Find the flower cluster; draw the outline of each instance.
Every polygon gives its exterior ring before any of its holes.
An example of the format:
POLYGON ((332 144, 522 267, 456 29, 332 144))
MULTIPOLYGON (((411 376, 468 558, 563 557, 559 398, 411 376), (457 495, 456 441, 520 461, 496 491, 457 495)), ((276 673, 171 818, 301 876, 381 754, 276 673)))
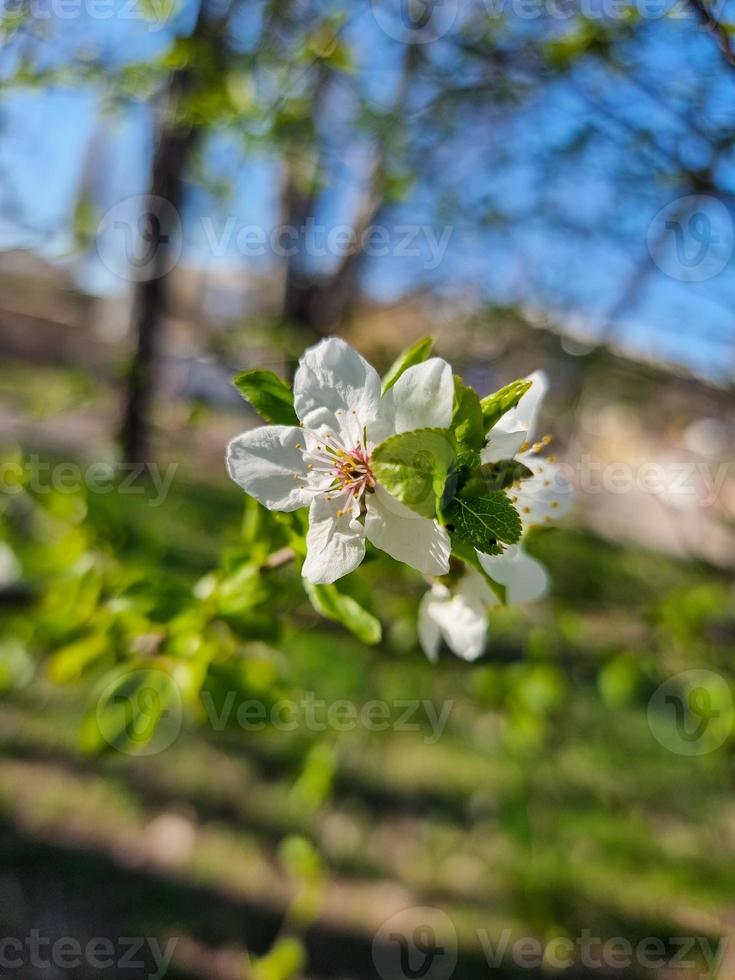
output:
POLYGON ((500 601, 523 601, 538 597, 546 590, 546 571, 518 545, 526 528, 561 516, 568 509, 572 491, 551 458, 540 455, 548 440, 530 444, 547 381, 540 371, 482 400, 455 375, 446 360, 430 356, 430 341, 423 341, 401 355, 382 381, 373 367, 341 338, 327 338, 305 352, 295 374, 293 392, 271 372, 250 371, 235 380, 240 390, 270 424, 244 432, 228 444, 228 473, 242 488, 270 510, 288 512, 308 507, 308 527, 302 575, 311 588, 330 585, 357 568, 366 553, 366 542, 434 580, 420 607, 419 636, 427 656, 436 657, 442 638, 455 653, 474 660, 484 650, 488 607, 500 601))

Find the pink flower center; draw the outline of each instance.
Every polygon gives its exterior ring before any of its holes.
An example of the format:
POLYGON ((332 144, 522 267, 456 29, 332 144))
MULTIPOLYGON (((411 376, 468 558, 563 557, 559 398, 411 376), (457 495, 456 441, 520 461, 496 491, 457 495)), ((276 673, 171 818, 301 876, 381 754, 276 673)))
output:
POLYGON ((334 490, 347 491, 358 500, 366 490, 372 490, 375 486, 376 481, 371 468, 371 460, 369 452, 359 444, 357 447, 347 450, 341 448, 330 453, 336 485, 334 490))

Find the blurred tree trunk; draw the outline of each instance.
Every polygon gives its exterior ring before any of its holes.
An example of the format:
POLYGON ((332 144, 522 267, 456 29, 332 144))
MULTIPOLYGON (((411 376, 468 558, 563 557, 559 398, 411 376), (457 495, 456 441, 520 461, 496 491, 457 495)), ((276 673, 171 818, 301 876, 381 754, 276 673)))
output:
MULTIPOLYGON (((136 346, 129 369, 119 438, 123 459, 127 463, 144 464, 150 459, 151 414, 154 400, 156 363, 167 298, 167 274, 170 270, 172 241, 177 231, 178 216, 184 201, 184 183, 187 167, 200 140, 203 129, 186 118, 182 105, 195 86, 202 82, 197 76, 197 66, 189 63, 171 73, 162 101, 161 120, 155 144, 149 195, 169 204, 156 208, 156 200, 151 201, 152 214, 143 217, 151 219, 155 237, 150 274, 136 286, 133 306, 136 346)), ((190 38, 194 42, 206 42, 215 56, 215 63, 223 63, 224 19, 213 22, 208 15, 208 0, 201 0, 198 16, 190 38)))
MULTIPOLYGON (((127 376, 127 386, 120 438, 123 457, 126 462, 142 464, 148 462, 150 451, 150 416, 153 400, 155 363, 162 321, 165 313, 170 241, 176 230, 173 226, 173 213, 164 207, 155 214, 158 220, 156 250, 150 276, 136 286, 134 302, 134 319, 136 335, 136 346, 127 376)), ((198 133, 192 126, 185 129, 172 128, 165 122, 159 133, 153 163, 150 194, 168 202, 177 214, 182 203, 183 174, 198 133)), ((189 73, 183 69, 172 76, 167 103, 175 102, 189 85, 189 73)))
MULTIPOLYGON (((361 196, 351 222, 355 247, 341 256, 333 269, 325 273, 309 269, 308 257, 301 249, 287 260, 282 312, 284 320, 313 336, 326 335, 344 323, 359 296, 358 277, 364 254, 364 235, 375 222, 385 203, 386 181, 391 138, 400 130, 410 86, 418 64, 418 48, 410 43, 406 48, 401 76, 390 116, 383 135, 376 138, 372 159, 364 181, 361 196)), ((287 163, 287 173, 282 198, 282 221, 286 227, 299 230, 304 227, 308 219, 314 219, 320 202, 319 185, 320 153, 316 150, 307 165, 309 173, 299 172, 297 156, 295 166, 287 163)), ((332 69, 321 66, 312 95, 312 125, 315 131, 334 76, 332 69)))
MULTIPOLYGON (((318 335, 328 333, 344 321, 357 295, 357 279, 363 253, 360 243, 364 234, 375 220, 383 201, 383 184, 384 172, 382 154, 377 153, 357 212, 352 223, 352 228, 357 247, 343 256, 331 272, 323 274, 312 272, 305 268, 301 255, 293 256, 287 265, 283 307, 283 316, 286 321, 309 333, 318 335)), ((314 195, 300 195, 290 183, 286 191, 286 226, 301 229, 309 218, 313 218, 317 202, 314 195)))

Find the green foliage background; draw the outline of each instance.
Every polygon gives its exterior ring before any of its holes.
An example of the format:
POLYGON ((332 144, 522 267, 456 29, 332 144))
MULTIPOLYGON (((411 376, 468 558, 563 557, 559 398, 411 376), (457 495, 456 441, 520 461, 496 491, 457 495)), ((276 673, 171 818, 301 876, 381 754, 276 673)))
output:
MULTIPOLYGON (((477 928, 496 936, 509 923, 519 935, 576 936, 583 926, 606 936, 675 936, 688 929, 719 937, 730 905, 735 843, 730 832, 732 740, 716 752, 687 760, 655 741, 646 717, 649 698, 662 679, 689 667, 706 667, 730 678, 733 631, 732 592, 726 579, 704 567, 609 544, 572 527, 535 534, 529 547, 554 573, 549 602, 493 611, 489 655, 474 666, 446 656, 433 668, 416 646, 416 603, 425 586, 419 576, 374 553, 361 571, 358 601, 366 614, 351 634, 335 622, 333 590, 321 590, 314 612, 292 564, 260 573, 268 557, 292 540, 287 523, 251 502, 232 487, 178 475, 163 506, 127 494, 34 493, 29 476, 36 461, 6 449, 1 462, 16 463, 27 479, 2 500, 2 535, 19 559, 28 593, 4 604, 0 640, 3 691, 0 819, 17 837, 10 868, 18 868, 41 844, 86 838, 97 853, 113 853, 122 840, 163 882, 122 882, 136 896, 135 911, 122 917, 128 929, 180 930, 204 943, 216 944, 223 930, 186 897, 185 882, 209 890, 227 911, 228 935, 251 952, 258 978, 296 976, 307 954, 315 972, 340 962, 340 935, 352 935, 366 958, 372 933, 385 917, 377 883, 393 880, 415 904, 438 904, 449 912, 458 930, 466 975, 483 975, 477 928), (270 706, 311 696, 333 702, 425 700, 452 705, 446 729, 438 739, 421 711, 416 730, 279 730, 271 725, 248 731, 236 723, 237 705, 252 699, 270 706), (165 751, 145 755, 151 705, 145 702, 137 729, 114 715, 114 694, 136 695, 124 687, 130 669, 171 677, 183 698, 183 728, 165 751), (197 840, 171 863, 144 845, 160 812, 179 814, 197 840), (258 914, 233 917, 232 901, 255 902, 258 914), (374 616, 385 625, 381 644, 367 647, 359 639, 375 641, 374 616), (213 725, 229 704, 229 724, 213 725), (312 929, 319 920, 331 940, 312 929)), ((48 856, 62 879, 86 873, 94 890, 102 888, 98 866, 85 847, 70 865, 48 856)), ((165 684, 155 710, 170 708, 165 684)))

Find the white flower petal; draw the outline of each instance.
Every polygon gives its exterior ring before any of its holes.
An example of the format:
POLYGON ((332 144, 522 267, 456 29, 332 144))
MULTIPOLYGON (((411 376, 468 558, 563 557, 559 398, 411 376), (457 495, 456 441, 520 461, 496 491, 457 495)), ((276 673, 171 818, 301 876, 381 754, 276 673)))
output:
POLYGON ((372 543, 395 559, 409 565, 426 575, 440 575, 448 573, 451 544, 448 532, 435 520, 422 517, 391 496, 382 486, 377 485, 373 494, 366 495, 367 514, 365 520, 365 533, 372 543))
MULTIPOLYGON (((487 609, 483 602, 471 595, 472 588, 463 589, 461 582, 456 593, 452 594, 449 589, 441 585, 434 585, 422 600, 419 615, 419 638, 429 659, 435 659, 438 651, 437 630, 448 646, 456 655, 468 661, 476 660, 485 650, 488 621, 487 609)), ((475 571, 468 571, 467 576, 479 576, 475 571)))
POLYGON ((474 661, 484 653, 487 641, 488 615, 483 604, 477 601, 468 600, 465 596, 456 595, 446 608, 444 633, 447 644, 456 655, 467 661, 474 661))
POLYGON ((260 427, 245 432, 233 439, 227 447, 226 460, 228 471, 232 479, 248 493, 271 510, 291 511, 309 504, 313 496, 305 490, 302 480, 306 478, 307 472, 300 447, 304 442, 303 432, 299 427, 277 425, 260 427))
POLYGON ((518 459, 531 469, 534 475, 521 481, 520 489, 511 491, 511 498, 515 498, 515 504, 523 522, 527 526, 546 523, 564 516, 570 509, 573 498, 573 488, 563 473, 562 468, 557 464, 551 463, 543 457, 531 454, 521 454, 518 459))
POLYGON ((502 555, 493 556, 477 552, 481 565, 492 579, 506 587, 508 602, 517 603, 538 600, 548 591, 549 578, 545 567, 534 558, 521 549, 520 545, 510 545, 502 555))
POLYGON ((21 568, 13 551, 8 544, 4 542, 0 542, 0 587, 9 585, 17 581, 21 576, 21 568))
POLYGON ((432 662, 437 662, 442 636, 442 632, 433 613, 433 607, 438 603, 446 602, 450 595, 449 590, 444 585, 436 584, 422 597, 419 605, 417 629, 420 644, 428 659, 432 662))
POLYGON ((308 425, 327 424, 334 429, 338 428, 339 415, 355 413, 362 427, 376 417, 380 402, 381 381, 375 369, 343 339, 330 337, 307 349, 301 358, 294 380, 294 405, 297 416, 308 425), (320 409, 318 420, 309 414, 320 409), (332 418, 327 417, 326 412, 332 413, 332 418))
POLYGON ((491 463, 514 458, 527 438, 527 433, 525 429, 507 432, 503 431, 496 427, 492 429, 488 435, 486 445, 481 451, 481 459, 483 463, 491 463))
POLYGON ((480 602, 489 607, 499 605, 500 601, 492 590, 484 577, 478 572, 468 566, 457 587, 457 592, 473 602, 480 602))
POLYGON ((369 428, 370 442, 379 443, 391 435, 426 427, 447 428, 451 424, 454 400, 454 381, 450 365, 441 358, 431 358, 426 361, 408 368, 394 385, 382 398, 377 419, 369 428))
POLYGON ((497 427, 503 431, 509 431, 525 430, 529 442, 533 437, 533 431, 536 426, 542 402, 548 388, 548 380, 545 372, 538 370, 528 375, 526 379, 532 381, 531 387, 522 397, 516 407, 508 411, 497 423, 497 427))
POLYGON ((359 509, 348 508, 340 517, 337 511, 343 506, 346 498, 344 494, 328 500, 325 494, 313 498, 309 514, 309 527, 306 540, 307 556, 302 568, 302 576, 315 584, 329 584, 353 571, 362 562, 365 552, 364 530, 357 517, 359 509))
POLYGON ((542 402, 548 387, 548 381, 544 372, 539 370, 534 372, 525 379, 532 381, 531 387, 523 396, 516 407, 505 413, 488 434, 487 443, 481 454, 482 462, 493 462, 513 458, 519 451, 524 442, 532 440, 542 402))

